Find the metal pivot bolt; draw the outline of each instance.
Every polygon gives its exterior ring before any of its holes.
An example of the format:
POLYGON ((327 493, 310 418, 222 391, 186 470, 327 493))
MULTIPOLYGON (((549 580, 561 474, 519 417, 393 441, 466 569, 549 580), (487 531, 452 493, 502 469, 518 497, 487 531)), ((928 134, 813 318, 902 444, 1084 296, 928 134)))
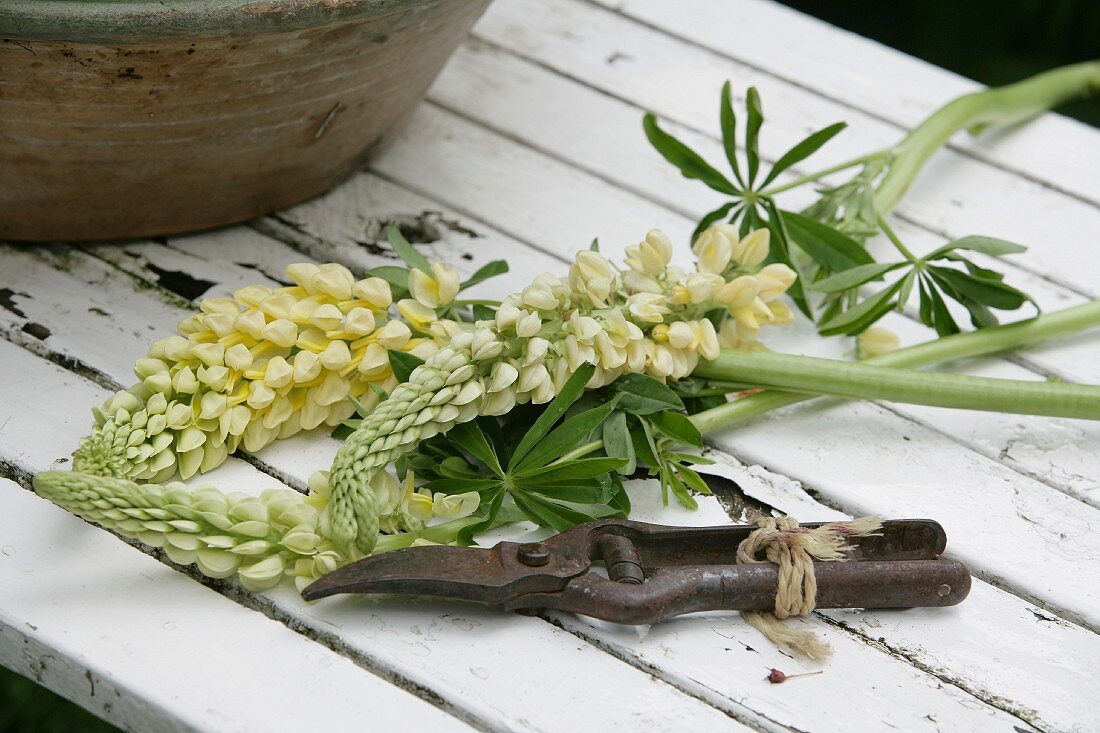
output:
POLYGON ((605 562, 609 578, 616 582, 632 584, 642 584, 645 578, 640 558, 634 545, 628 537, 615 534, 605 534, 598 540, 600 552, 605 562))
POLYGON ((550 557, 550 553, 548 548, 543 543, 527 543, 519 546, 517 553, 518 560, 525 565, 534 567, 546 565, 549 561, 550 557))

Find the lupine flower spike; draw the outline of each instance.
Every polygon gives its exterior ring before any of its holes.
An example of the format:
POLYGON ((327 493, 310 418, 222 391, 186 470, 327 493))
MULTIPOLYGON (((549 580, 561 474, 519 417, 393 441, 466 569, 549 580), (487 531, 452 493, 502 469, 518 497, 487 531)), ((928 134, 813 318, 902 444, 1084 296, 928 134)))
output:
POLYGON ((462 518, 477 510, 477 493, 448 496, 415 489, 411 473, 402 485, 384 468, 418 443, 480 415, 504 415, 519 403, 548 403, 582 364, 596 366, 588 388, 603 387, 625 373, 643 373, 665 382, 689 376, 701 359, 717 358, 721 343, 752 348, 762 325, 789 323, 791 314, 776 300, 795 279, 786 265, 761 266, 769 250, 766 230, 740 239, 732 229, 718 224, 697 241, 698 270, 690 273, 671 265, 672 243, 658 230, 627 250, 626 269, 620 271, 595 251, 580 251, 564 280, 547 274, 503 301, 492 319, 466 323, 436 317, 459 290, 453 270, 439 263, 409 274, 410 297, 395 304, 400 317, 389 317, 391 289, 377 277, 358 281, 341 265, 294 265, 286 273, 297 285, 280 289, 253 287, 202 304, 201 313, 182 322, 179 335, 158 342, 136 368, 142 383, 113 397, 97 415, 97 427, 76 452, 73 472, 46 472, 35 478, 36 490, 74 513, 165 550, 175 561, 193 563, 215 578, 237 573, 250 588, 266 588, 288 575, 301 584, 373 550, 379 533, 418 531, 431 517, 462 518), (345 420, 354 409, 347 396, 358 397, 370 411, 338 453, 330 470, 314 474, 308 498, 292 492, 268 492, 257 498, 202 489, 134 483, 210 470, 240 445, 251 451, 301 430, 345 420), (403 384, 395 384, 389 352, 404 351, 425 359, 403 384), (381 402, 370 384, 381 386, 389 395, 381 402), (714 327, 729 315, 735 326, 714 327))

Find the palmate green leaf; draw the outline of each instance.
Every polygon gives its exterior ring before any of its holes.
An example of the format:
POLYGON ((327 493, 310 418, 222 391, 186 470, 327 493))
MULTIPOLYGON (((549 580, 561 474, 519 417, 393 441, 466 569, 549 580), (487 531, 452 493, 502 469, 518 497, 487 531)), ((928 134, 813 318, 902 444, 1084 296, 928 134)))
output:
POLYGON ((396 378, 403 383, 408 381, 411 374, 416 368, 424 363, 424 360, 412 354, 395 350, 389 350, 388 357, 392 370, 396 378))
POLYGON ((932 324, 939 336, 945 336, 960 332, 960 329, 942 297, 932 282, 927 282, 927 289, 931 305, 931 314, 932 324))
POLYGON ((837 293, 842 292, 874 280, 881 279, 882 276, 907 264, 902 262, 894 263, 873 263, 850 268, 819 280, 811 285, 811 290, 827 293, 837 293))
POLYGON ((873 259, 863 246, 849 236, 826 224, 801 214, 785 210, 781 212, 788 232, 792 241, 816 262, 833 272, 841 272, 855 267, 875 263, 873 259))
POLYGON ((957 250, 964 250, 973 251, 992 256, 1023 253, 1027 250, 1026 246, 996 238, 984 236, 968 236, 947 243, 923 258, 927 260, 936 260, 948 253, 957 250))
POLYGON ((753 186, 759 169, 760 159, 758 144, 759 132, 764 120, 759 93, 755 87, 749 87, 746 97, 747 120, 746 131, 746 156, 748 167, 748 186, 753 186))
POLYGON ((557 396, 549 404, 515 448, 509 462, 509 470, 525 458, 531 451, 549 432, 554 425, 583 392, 585 386, 591 378, 595 369, 594 365, 586 364, 580 367, 567 381, 557 396))
POLYGON ((637 463, 636 455, 630 437, 626 413, 621 410, 615 410, 604 423, 602 429, 602 437, 604 445, 604 451, 609 457, 621 459, 625 461, 624 465, 617 471, 624 475, 630 475, 635 471, 637 463))
POLYGON ((836 135, 847 127, 847 123, 839 122, 812 133, 783 154, 776 162, 759 188, 764 188, 783 172, 813 154, 836 135))
POLYGON ((679 410, 684 408, 679 396, 666 385, 653 378, 643 374, 626 374, 615 380, 610 386, 611 393, 618 397, 618 407, 633 415, 642 415, 669 409, 679 410))
POLYGON ((895 303, 894 298, 901 286, 901 281, 899 280, 841 313, 819 324, 819 333, 824 336, 829 336, 842 334, 851 335, 860 333, 894 307, 895 303))
POLYGON ((950 268, 931 265, 928 268, 929 275, 947 291, 957 293, 983 305, 1001 310, 1014 310, 1020 308, 1029 299, 1024 293, 998 280, 982 278, 950 268))
POLYGON ((460 290, 464 290, 472 286, 491 278, 509 272, 509 266, 507 262, 503 260, 493 260, 480 268, 467 279, 461 283, 460 290))
POLYGON ((616 407, 615 399, 598 407, 581 413, 566 420, 544 438, 520 460, 509 463, 509 471, 522 475, 526 469, 541 466, 563 455, 576 446, 605 420, 616 407))
POLYGON ((388 241, 396 254, 411 267, 419 269, 423 272, 430 274, 431 270, 430 264, 426 257, 412 246, 407 240, 396 223, 391 223, 387 231, 388 241))
POLYGON ((493 445, 482 430, 479 419, 454 426, 448 433, 449 439, 472 454, 494 473, 502 477, 504 472, 501 462, 493 445))
POLYGON ((741 187, 745 187, 736 153, 736 117, 732 103, 730 82, 726 81, 722 87, 720 107, 720 123, 723 145, 725 153, 735 177, 741 187))
POLYGON ((656 150, 669 162, 680 170, 684 177, 701 181, 714 190, 731 195, 739 193, 737 187, 718 171, 711 166, 700 156, 681 142, 661 129, 652 114, 646 114, 643 120, 643 126, 647 137, 656 150))

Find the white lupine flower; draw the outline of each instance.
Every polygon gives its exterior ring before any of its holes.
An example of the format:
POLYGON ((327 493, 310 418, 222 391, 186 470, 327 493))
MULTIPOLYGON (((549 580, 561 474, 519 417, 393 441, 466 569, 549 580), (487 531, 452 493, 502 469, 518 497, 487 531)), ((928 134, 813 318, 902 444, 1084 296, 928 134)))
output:
POLYGON ((560 305, 559 299, 547 284, 542 282, 533 284, 522 291, 521 296, 521 303, 528 308, 539 310, 550 310, 555 309, 560 305))
POLYGON ((387 349, 400 349, 408 343, 411 337, 411 332, 409 328, 405 323, 395 320, 391 320, 384 326, 375 333, 378 343, 387 349))
POLYGON ((418 269, 411 269, 409 277, 409 286, 410 292, 414 298, 428 308, 433 309, 449 305, 454 299, 459 290, 460 284, 457 273, 450 266, 443 262, 438 261, 431 264, 432 273, 430 275, 418 269))
POLYGON ((733 257, 733 250, 736 239, 731 240, 727 233, 718 226, 711 226, 700 234, 693 246, 693 250, 697 256, 699 271, 722 275, 729 266, 733 257))
POLYGON ((521 311, 522 315, 516 323, 515 328, 517 335, 521 337, 532 337, 539 333, 542 323, 537 313, 532 313, 521 311))
POLYGON ((773 300, 783 294, 798 279, 796 274, 787 264, 773 263, 764 267, 756 276, 761 285, 759 296, 766 302, 773 300))
POLYGON ((622 283, 629 292, 638 292, 663 293, 663 286, 657 279, 634 270, 627 270, 622 276, 622 283))
POLYGON ((376 328, 376 319, 373 311, 368 308, 359 307, 355 307, 347 314, 344 324, 344 330, 351 334, 358 336, 369 334, 376 328))
POLYGON ((766 228, 753 231, 734 245, 733 252, 733 259, 743 267, 755 267, 761 264, 769 255, 770 231, 766 228))
POLYGON ((591 300, 593 304, 602 307, 606 306, 611 293, 617 288, 619 278, 611 264, 599 253, 586 250, 577 253, 569 274, 569 284, 574 293, 591 300))
POLYGON ((503 331, 514 326, 525 313, 513 303, 505 300, 498 309, 495 315, 495 320, 496 326, 499 331, 503 331))
POLYGON ((492 367, 491 378, 487 392, 491 394, 496 393, 509 388, 515 383, 519 376, 519 370, 512 364, 508 362, 499 362, 492 367))
POLYGON ((437 320, 437 315, 435 311, 418 299, 402 299, 397 304, 397 308, 402 317, 418 330, 424 331, 428 324, 437 320))
POLYGON ((552 344, 548 340, 540 337, 535 337, 528 340, 524 356, 524 365, 529 365, 542 362, 546 357, 552 344))
POLYGON ((661 295, 649 293, 636 293, 627 298, 626 305, 632 317, 636 320, 646 323, 661 323, 670 311, 664 304, 666 299, 661 295))
POLYGON ((732 280, 719 287, 713 296, 715 300, 730 310, 747 306, 760 294, 761 284, 755 276, 743 275, 732 280))
POLYGON ((374 310, 380 312, 389 308, 392 303, 392 293, 389 283, 379 277, 371 277, 356 282, 352 288, 352 293, 355 298, 365 302, 374 310))

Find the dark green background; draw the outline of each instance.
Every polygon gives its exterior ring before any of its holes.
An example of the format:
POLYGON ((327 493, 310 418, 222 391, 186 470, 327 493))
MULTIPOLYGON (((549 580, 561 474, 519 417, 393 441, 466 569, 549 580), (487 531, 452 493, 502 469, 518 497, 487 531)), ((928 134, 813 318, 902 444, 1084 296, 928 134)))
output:
MULTIPOLYGON (((780 0, 786 5, 903 51, 991 86, 1013 82, 1057 66, 1100 58, 1100 0, 881 0, 846 2, 839 0, 780 0)), ((1100 128, 1100 96, 1066 105, 1058 110, 1100 128)))
MULTIPOLYGON (((992 86, 1015 81, 1056 66, 1100 57, 1100 0, 880 0, 873 2, 843 2, 835 0, 784 0, 785 4, 984 83, 992 86)), ((0 733, 67 733, 73 731, 97 733, 114 729, 26 679, 0 668, 0 733)), ((1100 127, 1100 98, 1065 105, 1060 111, 1100 127)))

